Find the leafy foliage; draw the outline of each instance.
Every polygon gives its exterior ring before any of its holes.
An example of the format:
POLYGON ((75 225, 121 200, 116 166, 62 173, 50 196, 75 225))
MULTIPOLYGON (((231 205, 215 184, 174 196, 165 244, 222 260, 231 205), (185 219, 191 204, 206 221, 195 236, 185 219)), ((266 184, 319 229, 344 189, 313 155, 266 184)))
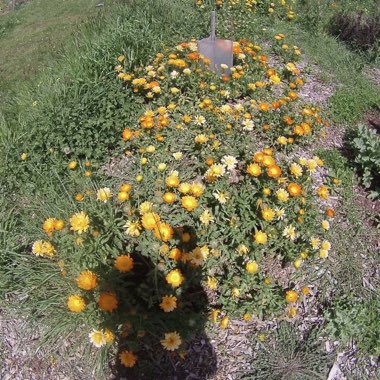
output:
POLYGON ((359 171, 363 185, 367 188, 372 190, 370 195, 372 198, 376 198, 380 196, 380 189, 379 185, 380 181, 380 137, 375 130, 361 124, 349 135, 347 144, 354 154, 354 161, 359 171))

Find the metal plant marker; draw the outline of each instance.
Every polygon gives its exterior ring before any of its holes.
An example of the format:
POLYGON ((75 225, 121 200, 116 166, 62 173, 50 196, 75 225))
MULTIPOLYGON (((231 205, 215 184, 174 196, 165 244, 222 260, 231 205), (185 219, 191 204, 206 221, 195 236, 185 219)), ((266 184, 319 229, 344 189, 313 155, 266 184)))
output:
POLYGON ((225 75, 230 75, 230 69, 233 65, 233 41, 229 40, 216 39, 216 12, 212 10, 211 15, 211 34, 209 38, 202 39, 198 41, 198 50, 201 55, 210 60, 209 69, 219 74, 222 73, 225 75), (222 69, 220 65, 227 65, 229 69, 222 69))

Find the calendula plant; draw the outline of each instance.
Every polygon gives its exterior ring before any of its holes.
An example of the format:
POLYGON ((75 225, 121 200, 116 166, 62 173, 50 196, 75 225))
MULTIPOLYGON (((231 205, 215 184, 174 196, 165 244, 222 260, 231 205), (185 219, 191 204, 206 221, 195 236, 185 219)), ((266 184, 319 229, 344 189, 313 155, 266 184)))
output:
POLYGON ((218 9, 225 9, 231 12, 235 16, 256 13, 273 17, 277 17, 281 19, 293 20, 296 15, 294 11, 294 7, 295 3, 294 0, 277 0, 273 1, 269 0, 195 0, 196 6, 203 10, 218 9))
POLYGON ((243 317, 247 321, 254 315, 261 318, 296 316, 298 302, 309 294, 303 283, 296 283, 297 271, 316 262, 321 266, 326 265, 331 247, 326 234, 335 212, 331 209, 325 210, 330 187, 313 185, 312 174, 325 165, 319 157, 287 156, 293 145, 310 139, 326 125, 318 108, 302 103, 296 91, 304 84, 296 62, 300 50, 283 48, 285 35, 279 34, 274 37, 273 64, 259 44, 245 40, 234 43, 234 67, 221 66, 221 76, 208 69, 210 62, 198 53, 196 41, 185 42, 158 54, 150 64, 129 72, 125 66, 125 54, 117 58, 115 70, 120 86, 141 105, 126 126, 120 126, 120 139, 124 152, 121 171, 107 175, 98 170, 93 171, 91 162, 69 161, 67 167, 71 206, 40 221, 41 227, 30 247, 32 253, 57 265, 57 275, 67 284, 62 296, 62 307, 86 321, 89 339, 96 348, 108 347, 118 340, 122 348, 117 357, 125 367, 134 367, 138 362, 138 350, 147 338, 169 351, 181 351, 190 332, 200 325, 206 313, 207 295, 212 301, 211 320, 224 328, 228 327, 230 317, 243 317))

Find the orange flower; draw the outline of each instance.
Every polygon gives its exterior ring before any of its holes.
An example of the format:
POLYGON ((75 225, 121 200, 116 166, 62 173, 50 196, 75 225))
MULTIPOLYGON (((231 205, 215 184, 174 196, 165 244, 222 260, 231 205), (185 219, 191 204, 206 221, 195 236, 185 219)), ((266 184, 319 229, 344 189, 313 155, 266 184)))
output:
POLYGON ((131 352, 127 351, 124 351, 119 354, 119 358, 124 367, 130 368, 132 367, 136 364, 137 358, 138 357, 131 352))
POLYGON ((179 178, 177 176, 173 175, 172 175, 168 177, 167 177, 165 182, 167 187, 171 188, 175 188, 179 186, 180 182, 179 178))
POLYGON ((267 173, 269 177, 274 178, 278 178, 281 174, 282 172, 280 167, 276 165, 274 165, 267 168, 267 173))
POLYGON ((331 218, 333 218, 335 214, 335 211, 333 209, 329 208, 327 209, 326 210, 326 215, 331 218))
POLYGON ((269 104, 265 103, 260 103, 258 107, 261 111, 265 112, 269 111, 271 106, 269 104))
POLYGON ((164 202, 169 203, 167 204, 174 203, 176 200, 176 194, 171 192, 166 192, 163 196, 163 198, 164 202))
POLYGON ((264 153, 262 152, 256 152, 253 157, 253 160, 258 163, 261 163, 263 161, 264 157, 264 153))
POLYGON ((173 237, 174 231, 171 225, 167 224, 168 223, 159 222, 155 228, 154 231, 154 235, 159 239, 162 241, 166 242, 170 240, 173 237))
POLYGON ((134 263, 133 258, 130 257, 130 255, 121 255, 117 257, 114 264, 115 268, 119 270, 120 272, 124 273, 128 272, 133 269, 134 263))
POLYGON ((296 197, 301 195, 302 190, 301 186, 295 183, 290 183, 287 188, 288 191, 290 195, 296 197))
POLYGON ((112 312, 118 307, 118 301, 115 293, 113 292, 102 292, 99 297, 98 304, 99 306, 103 311, 112 312))
POLYGON ((77 283, 78 287, 84 290, 91 290, 95 288, 97 284, 97 278, 95 274, 93 272, 89 271, 84 271, 79 274, 79 275, 77 279, 77 283))
POLYGON ((127 128, 125 129, 124 129, 122 133, 122 137, 124 141, 128 141, 132 139, 134 136, 133 131, 131 129, 127 128))

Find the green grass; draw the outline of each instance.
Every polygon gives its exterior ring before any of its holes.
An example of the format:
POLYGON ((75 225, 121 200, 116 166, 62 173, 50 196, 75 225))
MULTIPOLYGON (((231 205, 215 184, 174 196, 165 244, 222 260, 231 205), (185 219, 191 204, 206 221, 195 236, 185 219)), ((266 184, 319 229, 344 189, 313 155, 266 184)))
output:
POLYGON ((34 0, 19 8, 0 17, 0 54, 2 61, 0 68, 0 110, 7 105, 15 101, 13 95, 18 92, 20 84, 29 82, 40 72, 58 58, 62 50, 63 46, 81 22, 90 16, 96 15, 102 8, 96 8, 97 0, 66 0, 62 1, 40 0, 34 0))

